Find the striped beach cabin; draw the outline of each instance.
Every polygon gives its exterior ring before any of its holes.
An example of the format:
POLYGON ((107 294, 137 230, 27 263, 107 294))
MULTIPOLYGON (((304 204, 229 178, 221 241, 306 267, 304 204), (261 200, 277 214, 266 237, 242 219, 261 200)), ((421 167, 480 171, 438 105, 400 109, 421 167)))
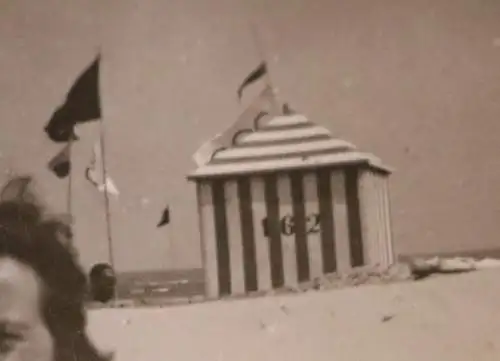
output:
POLYGON ((242 129, 236 133, 230 146, 215 151, 210 160, 187 177, 196 183, 203 262, 207 297, 214 298, 294 286, 328 273, 347 272, 354 267, 366 265, 390 265, 394 258, 392 243, 387 179, 390 172, 374 155, 357 151, 354 145, 346 141, 333 138, 328 130, 311 122, 301 114, 277 116, 264 116, 250 129, 242 129))

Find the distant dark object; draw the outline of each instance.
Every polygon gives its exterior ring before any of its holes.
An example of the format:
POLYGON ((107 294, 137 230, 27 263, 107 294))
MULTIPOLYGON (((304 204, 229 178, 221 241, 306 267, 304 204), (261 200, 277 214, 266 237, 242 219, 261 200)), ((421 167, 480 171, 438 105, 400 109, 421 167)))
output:
POLYGON ((241 85, 239 86, 237 92, 239 101, 240 99, 241 101, 243 91, 246 87, 259 79, 266 74, 268 70, 267 67, 267 63, 264 61, 259 64, 257 68, 252 71, 243 81, 241 85))
POLYGON ((29 222, 36 223, 42 220, 43 207, 40 201, 32 189, 33 180, 31 176, 16 176, 8 181, 2 188, 0 192, 0 219, 8 220, 14 224, 29 222), (22 208, 22 215, 18 212, 22 208))
POLYGON ((93 301, 97 301, 102 303, 106 303, 113 299, 114 297, 116 286, 117 281, 115 273, 113 269, 109 264, 105 263, 98 263, 92 267, 89 275, 90 281, 90 286, 91 296, 93 301))
POLYGON ((170 211, 168 205, 164 210, 162 214, 162 216, 159 223, 158 222, 157 227, 161 227, 166 225, 170 223, 170 211))
POLYGON ((3 187, 0 192, 0 200, 2 201, 29 202, 27 203, 39 204, 38 198, 35 194, 32 189, 33 182, 33 178, 30 176, 24 175, 26 176, 17 176, 8 181, 3 187))
POLYGON ((46 126, 45 131, 51 140, 55 142, 67 142, 71 140, 79 140, 74 131, 75 124, 98 120, 101 116, 101 110, 99 86, 100 56, 98 56, 92 63, 76 80, 70 89, 66 97, 65 103, 54 112, 50 120, 46 126))
POLYGON ((71 170, 70 148, 70 144, 68 144, 54 157, 50 160, 48 164, 48 168, 59 178, 64 178, 68 176, 71 170))
POLYGON ((283 104, 282 111, 283 115, 292 115, 296 114, 296 111, 291 108, 290 107, 288 103, 284 103, 286 104, 283 104))
POLYGON ((393 315, 386 315, 384 316, 383 316, 381 320, 383 323, 391 321, 395 316, 393 315))
POLYGON ((14 178, 7 182, 2 189, 0 196, 1 200, 5 201, 18 200, 21 196, 21 199, 24 193, 25 193, 29 186, 32 181, 32 176, 20 176, 15 178, 14 178))

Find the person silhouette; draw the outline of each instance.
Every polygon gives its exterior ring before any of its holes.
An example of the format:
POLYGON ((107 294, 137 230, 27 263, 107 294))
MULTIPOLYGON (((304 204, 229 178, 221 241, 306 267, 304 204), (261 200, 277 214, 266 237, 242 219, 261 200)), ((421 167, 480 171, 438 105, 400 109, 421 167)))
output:
POLYGON ((88 289, 85 274, 77 262, 74 254, 61 239, 61 231, 65 229, 64 225, 57 226, 60 221, 48 218, 42 206, 22 196, 26 189, 23 185, 16 191, 11 189, 8 197, 0 198, 0 361, 71 361, 75 360, 96 361, 108 361, 113 357, 100 351, 93 345, 86 332, 86 323, 85 300, 88 289))

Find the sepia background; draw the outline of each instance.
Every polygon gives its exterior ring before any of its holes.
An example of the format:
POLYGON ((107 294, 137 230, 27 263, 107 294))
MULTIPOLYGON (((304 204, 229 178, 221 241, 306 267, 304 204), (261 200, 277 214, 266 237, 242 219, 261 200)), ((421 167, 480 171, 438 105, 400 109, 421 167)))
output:
MULTIPOLYGON (((134 0, 85 1, 43 0, 0 0, 0 166, 4 179, 7 171, 34 173, 40 193, 55 211, 62 212, 66 209, 67 184, 46 170, 46 163, 61 147, 50 142, 42 130, 54 109, 59 105, 78 74, 101 52, 102 62, 101 90, 109 172, 122 195, 112 199, 112 225, 116 268, 121 271, 200 267, 199 233, 194 186, 184 178, 195 166, 191 157, 201 143, 233 122, 245 106, 237 103, 236 86, 261 59, 249 26, 256 23, 274 82, 283 98, 310 119, 330 129, 334 136, 351 141, 362 150, 373 152, 396 170, 391 179, 391 197, 395 245, 398 254, 499 250, 500 212, 500 2, 495 0, 379 0, 271 0, 134 0), (171 223, 167 227, 155 228, 167 203, 171 210, 171 223)), ((74 148, 73 197, 77 242, 84 265, 108 259, 103 198, 82 175, 98 133, 94 124, 80 130, 81 139, 74 148)), ((255 92, 248 91, 247 103, 255 92)))

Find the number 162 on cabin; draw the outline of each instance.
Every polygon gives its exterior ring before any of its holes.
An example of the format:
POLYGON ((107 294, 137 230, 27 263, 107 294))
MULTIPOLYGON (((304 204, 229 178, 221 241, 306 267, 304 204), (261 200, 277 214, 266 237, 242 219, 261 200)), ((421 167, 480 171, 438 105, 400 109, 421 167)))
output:
MULTIPOLYGON (((295 234, 297 230, 297 221, 293 215, 284 215, 279 221, 279 230, 281 234, 286 236, 290 236, 295 234)), ((307 215, 305 221, 305 234, 319 233, 321 228, 320 221, 320 214, 316 213, 312 213, 314 214, 307 215)), ((271 226, 268 217, 265 217, 262 221, 262 227, 263 233, 265 237, 270 237, 270 232, 271 226)))

